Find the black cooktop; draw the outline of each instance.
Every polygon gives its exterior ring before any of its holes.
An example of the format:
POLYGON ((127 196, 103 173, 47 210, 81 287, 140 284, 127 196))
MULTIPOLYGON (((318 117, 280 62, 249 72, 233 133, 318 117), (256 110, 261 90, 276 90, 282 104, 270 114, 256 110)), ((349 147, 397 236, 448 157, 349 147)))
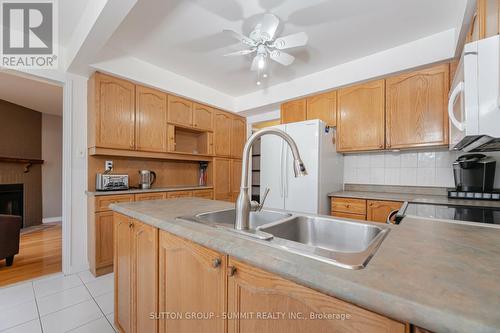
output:
POLYGON ((439 205, 422 204, 414 203, 409 203, 406 210, 406 215, 413 215, 423 217, 471 222, 500 225, 500 208, 469 206, 439 205))

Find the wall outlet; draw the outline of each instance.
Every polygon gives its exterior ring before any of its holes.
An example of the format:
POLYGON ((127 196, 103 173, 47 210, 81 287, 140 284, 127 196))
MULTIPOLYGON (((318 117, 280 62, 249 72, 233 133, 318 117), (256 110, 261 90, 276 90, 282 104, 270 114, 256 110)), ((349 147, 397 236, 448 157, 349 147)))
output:
POLYGON ((107 171, 109 170, 110 172, 113 168, 113 161, 108 160, 106 161, 105 162, 105 170, 107 171))

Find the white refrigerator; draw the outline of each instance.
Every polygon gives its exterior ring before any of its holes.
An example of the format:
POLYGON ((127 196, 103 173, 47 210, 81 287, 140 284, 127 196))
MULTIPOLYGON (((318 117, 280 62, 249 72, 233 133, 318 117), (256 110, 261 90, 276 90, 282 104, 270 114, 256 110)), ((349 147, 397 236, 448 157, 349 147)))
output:
POLYGON ((327 215, 330 213, 328 193, 341 190, 343 186, 343 156, 336 153, 334 142, 335 134, 334 128, 328 128, 320 119, 287 124, 273 127, 282 130, 291 136, 297 145, 308 174, 302 177, 295 178, 293 171, 293 160, 291 152, 285 141, 279 137, 272 135, 266 135, 261 138, 260 184, 260 191, 261 199, 266 188, 270 189, 264 207, 307 213, 327 215))

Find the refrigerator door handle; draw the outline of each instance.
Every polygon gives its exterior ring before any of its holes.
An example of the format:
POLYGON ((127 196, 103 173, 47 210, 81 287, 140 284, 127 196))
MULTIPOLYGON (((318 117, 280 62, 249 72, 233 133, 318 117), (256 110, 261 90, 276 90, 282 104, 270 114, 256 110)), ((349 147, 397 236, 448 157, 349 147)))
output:
POLYGON ((282 197, 284 196, 283 179, 283 142, 281 142, 280 147, 280 164, 279 168, 280 174, 280 197, 282 197))
POLYGON ((287 198, 288 198, 288 181, 289 183, 288 164, 289 157, 288 150, 289 152, 288 146, 285 146, 284 149, 284 172, 284 197, 287 198))

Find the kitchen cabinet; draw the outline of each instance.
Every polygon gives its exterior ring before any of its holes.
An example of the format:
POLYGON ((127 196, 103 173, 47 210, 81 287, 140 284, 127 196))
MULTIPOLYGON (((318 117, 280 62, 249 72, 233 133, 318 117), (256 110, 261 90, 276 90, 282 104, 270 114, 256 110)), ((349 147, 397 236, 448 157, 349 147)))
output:
POLYGON ((231 157, 235 158, 242 159, 243 151, 244 147, 247 137, 246 133, 247 131, 245 118, 234 117, 232 121, 231 134, 231 157))
POLYGON ((231 159, 227 158, 220 158, 216 157, 218 158, 214 158, 214 196, 215 200, 230 201, 232 200, 231 181, 231 159))
POLYGON ((136 110, 135 133, 135 149, 140 151, 163 152, 167 152, 167 99, 166 94, 156 90, 141 86, 136 86, 136 110))
POLYGON ((115 306, 114 310, 115 324, 122 333, 158 332, 157 321, 150 319, 150 314, 158 312, 158 229, 132 219, 120 214, 114 213, 115 241, 114 261, 115 269, 115 306))
POLYGON ((337 103, 337 92, 335 91, 325 93, 309 97, 306 101, 306 106, 307 120, 319 119, 325 122, 328 126, 335 127, 336 125, 337 103))
POLYGON ((168 123, 186 126, 192 126, 193 120, 193 102, 186 99, 171 95, 168 95, 168 123))
POLYGON ((361 215, 366 218, 366 200, 362 199, 348 198, 337 197, 333 197, 331 200, 331 212, 337 212, 353 214, 361 215))
POLYGON ((412 148, 427 146, 442 146, 448 144, 448 114, 447 110, 449 87, 449 64, 444 64, 421 70, 411 72, 388 78, 386 82, 386 145, 387 149, 412 148))
POLYGON ((212 190, 198 190, 193 192, 193 197, 201 198, 210 199, 212 200, 214 195, 212 190))
POLYGON ((231 179, 230 183, 231 193, 231 200, 235 202, 236 202, 237 199, 240 191, 241 180, 242 164, 242 160, 240 160, 232 159, 230 165, 231 179))
POLYGON ((341 89, 338 91, 337 130, 337 152, 381 150, 385 148, 385 80, 378 80, 341 89))
POLYGON ((88 202, 87 241, 87 253, 90 271, 96 276, 98 276, 109 273, 113 271, 113 241, 114 237, 113 218, 113 214, 108 205, 113 203, 130 202, 134 201, 134 195, 111 195, 109 196, 98 196, 93 198, 89 198, 88 202))
POLYGON ((135 194, 135 201, 139 201, 156 200, 161 200, 166 198, 166 193, 164 192, 147 192, 149 193, 145 193, 135 194))
POLYGON ((227 113, 222 111, 216 110, 214 113, 214 122, 215 136, 214 140, 215 156, 225 156, 229 157, 231 154, 231 135, 232 129, 233 119, 231 115, 227 113))
POLYGON ((402 202, 389 201, 373 200, 367 200, 367 214, 366 219, 369 221, 384 223, 386 223, 388 217, 390 213, 401 208, 402 202))
POLYGON ((500 33, 500 0, 477 0, 476 9, 468 32, 466 38, 466 43, 490 37, 500 33))
POLYGON ((295 100, 291 101, 281 104, 280 110, 281 114, 281 124, 285 124, 287 123, 303 121, 307 119, 306 99, 295 100))
POLYGON ((88 143, 89 147, 111 148, 118 149, 135 149, 135 85, 130 82, 99 73, 95 73, 89 80, 88 91, 88 106, 89 110, 88 125, 88 143))
MULTIPOLYGON (((226 312, 226 273, 227 257, 217 252, 168 233, 161 230, 159 244, 159 313, 179 313, 183 314, 198 313, 206 316, 211 313, 220 315, 226 312)), ((225 333, 225 323, 222 317, 217 318, 207 317, 198 319, 194 319, 160 320, 159 325, 159 332, 163 333, 174 332, 198 332, 225 333)))
POLYGON ((198 129, 206 130, 211 131, 213 130, 213 108, 197 103, 193 103, 193 126, 198 129))
POLYGON ((254 317, 249 319, 228 319, 228 333, 274 333, 281 332, 285 333, 320 332, 362 332, 366 333, 383 332, 391 333, 406 332, 406 325, 313 290, 282 278, 278 276, 243 263, 229 257, 228 276, 228 313, 258 313, 271 314, 284 313, 284 318, 271 319, 265 320, 254 317), (350 320, 341 320, 311 319, 310 315, 319 313, 340 314, 349 314, 350 320), (293 319, 288 316, 305 316, 308 320, 293 319))
POLYGON ((178 198, 192 197, 193 196, 193 192, 191 191, 174 191, 170 192, 166 192, 168 193, 166 195, 167 199, 178 198))

